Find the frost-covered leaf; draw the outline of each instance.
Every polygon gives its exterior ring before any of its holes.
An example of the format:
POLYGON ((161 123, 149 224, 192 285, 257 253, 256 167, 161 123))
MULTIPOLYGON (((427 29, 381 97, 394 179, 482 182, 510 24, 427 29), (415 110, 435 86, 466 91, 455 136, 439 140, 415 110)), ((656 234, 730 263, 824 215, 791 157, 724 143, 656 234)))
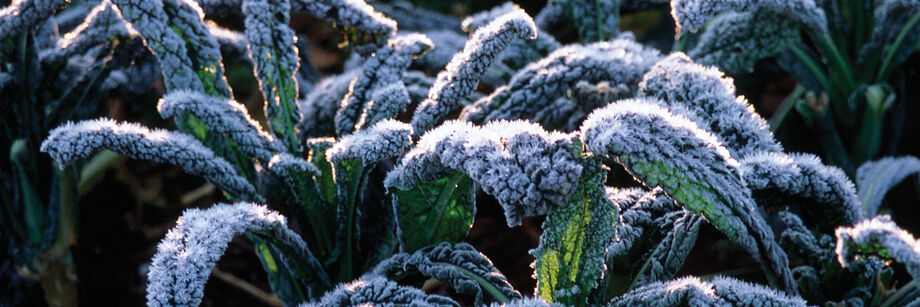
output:
POLYGON ((609 241, 608 256, 618 256, 626 254, 651 225, 653 220, 653 214, 668 211, 667 207, 676 207, 659 187, 649 192, 638 188, 619 189, 615 188, 607 188, 606 193, 607 198, 618 208, 620 220, 616 226, 617 240, 609 241))
POLYGON ((908 272, 914 280, 920 278, 920 244, 912 234, 900 228, 886 215, 882 215, 863 221, 852 227, 839 227, 836 232, 837 237, 836 252, 839 262, 845 267, 851 266, 859 262, 875 259, 885 262, 896 261, 905 265, 908 272))
POLYGON ((400 0, 387 3, 374 2, 374 8, 395 21, 398 25, 399 31, 414 31, 418 32, 439 31, 443 30, 455 32, 460 30, 460 20, 453 16, 426 9, 421 7, 416 7, 409 1, 400 0))
POLYGON ((537 125, 521 121, 508 122, 500 121, 481 127, 458 121, 449 121, 424 135, 418 143, 387 176, 384 186, 408 190, 421 183, 435 181, 445 177, 453 170, 465 173, 487 193, 495 197, 505 210, 505 215, 509 226, 519 225, 523 217, 548 213, 551 208, 565 203, 567 196, 574 190, 583 167, 576 161, 576 148, 571 135, 547 132, 537 125))
POLYGON ((456 243, 465 236, 472 226, 476 211, 475 202, 475 191, 471 179, 463 173, 455 172, 443 178, 433 181, 420 183, 407 190, 403 190, 399 188, 391 188, 393 205, 397 213, 397 226, 401 249, 406 252, 413 252, 422 247, 442 242, 456 243))
POLYGON ((738 163, 713 135, 699 128, 691 121, 681 116, 676 116, 658 106, 663 102, 650 102, 645 99, 618 102, 596 111, 586 119, 581 130, 587 149, 594 153, 616 159, 621 164, 637 179, 647 186, 659 186, 682 207, 706 217, 708 221, 735 243, 744 248, 763 265, 768 278, 789 293, 796 293, 796 285, 790 271, 786 255, 774 240, 773 232, 759 214, 754 214, 756 206, 737 169, 738 163))
POLYGON ((412 120, 412 125, 417 137, 433 127, 443 120, 449 113, 461 107, 461 100, 474 90, 479 78, 491 65, 493 61, 512 40, 518 37, 533 39, 538 32, 531 18, 522 10, 516 9, 494 20, 487 25, 477 30, 466 44, 462 52, 455 55, 445 69, 439 74, 435 83, 429 91, 428 98, 418 106, 412 120))
MULTIPOLYGON (((424 33, 432 42, 435 47, 416 60, 416 64, 428 71, 440 71, 444 69, 447 64, 451 61, 452 57, 463 49, 468 39, 468 35, 463 34, 455 30, 447 29, 442 30, 425 30, 424 33)), ((426 88, 423 98, 427 98, 427 86, 426 88)))
POLYGON ((832 246, 825 246, 823 239, 819 240, 804 224, 798 216, 788 211, 781 211, 778 214, 780 220, 785 226, 780 236, 782 243, 788 242, 792 244, 797 248, 799 253, 805 257, 811 263, 816 264, 832 258, 833 253, 832 246))
MULTIPOLYGON (((554 50, 560 48, 561 44, 550 34, 538 29, 535 39, 516 38, 512 40, 508 47, 503 50, 491 66, 482 77, 482 83, 495 86, 505 84, 515 72, 532 62, 542 59, 554 50)), ((478 29, 504 14, 520 8, 510 1, 489 10, 477 13, 463 20, 462 27, 464 31, 471 32, 478 29)))
POLYGON ((544 59, 530 64, 516 74, 506 86, 497 89, 491 94, 465 109, 460 118, 477 123, 482 123, 502 119, 517 119, 528 118, 549 107, 556 99, 565 95, 567 90, 581 80, 596 81, 607 81, 617 84, 625 84, 634 90, 642 77, 660 57, 658 51, 643 46, 632 40, 618 39, 611 42, 600 42, 585 46, 573 45, 556 50, 544 59))
POLYGON ((608 188, 607 196, 619 209, 621 221, 617 225, 617 239, 609 243, 607 251, 607 266, 614 266, 613 258, 635 252, 633 247, 651 245, 650 249, 638 252, 641 257, 631 264, 633 276, 628 287, 632 288, 653 282, 671 279, 683 265, 686 258, 694 246, 697 238, 702 217, 675 205, 674 201, 668 198, 660 187, 647 192, 639 189, 622 189, 608 188))
POLYGON ((764 12, 757 11, 743 13, 731 12, 725 13, 714 18, 710 23, 693 48, 686 53, 700 64, 711 66, 716 66, 728 72, 744 72, 752 70, 757 60, 773 56, 787 49, 789 45, 800 40, 799 29, 793 21, 771 12, 764 12))
POLYGON ((335 184, 337 188, 335 203, 337 203, 338 221, 337 243, 343 254, 341 260, 345 269, 340 269, 339 280, 346 280, 352 277, 352 266, 356 264, 356 252, 354 244, 360 240, 361 225, 358 221, 362 220, 363 210, 362 205, 369 175, 379 161, 402 153, 411 143, 411 129, 408 124, 403 123, 393 120, 388 120, 379 123, 372 127, 347 136, 341 139, 331 148, 326 151, 326 157, 334 167, 335 184))
POLYGON ((371 100, 373 95, 379 90, 389 85, 399 82, 414 58, 433 48, 433 43, 426 36, 419 34, 411 34, 393 37, 386 46, 379 49, 370 57, 362 63, 358 76, 351 82, 348 92, 342 100, 335 118, 337 136, 343 136, 354 132, 363 112, 368 109, 369 104, 377 102, 371 100))
POLYGON ((320 189, 323 198, 328 203, 334 203, 334 199, 336 191, 336 186, 334 180, 332 163, 328 160, 326 152, 335 144, 335 140, 331 138, 315 138, 307 141, 305 147, 311 149, 308 153, 308 161, 319 169, 321 173, 317 178, 317 183, 320 189))
POLYGON ((299 66, 298 52, 294 42, 296 38, 293 30, 288 27, 289 20, 290 4, 289 0, 244 0, 241 10, 246 17, 244 21, 249 53, 255 73, 260 85, 265 103, 265 114, 273 131, 290 152, 300 152, 300 145, 297 139, 296 125, 302 120, 297 101, 299 87, 294 76, 299 66))
POLYGON ((358 121, 356 126, 359 130, 372 126, 378 122, 396 117, 402 111, 412 102, 409 92, 400 80, 389 85, 376 90, 371 96, 363 113, 358 121))
POLYGON ((376 163, 382 160, 398 155, 406 150, 411 144, 411 127, 407 124, 394 120, 386 120, 380 122, 369 128, 341 138, 335 145, 326 152, 327 158, 334 164, 347 160, 356 160, 361 162, 364 167, 371 167, 376 163))
POLYGON ((535 258, 534 268, 537 281, 535 295, 552 302, 559 302, 568 305, 582 306, 586 304, 588 295, 598 285, 597 281, 601 278, 606 270, 605 263, 607 244, 614 239, 618 219, 616 207, 607 198, 604 187, 607 169, 603 167, 598 158, 589 158, 583 161, 584 168, 578 183, 565 205, 553 209, 548 215, 543 225, 543 230, 538 247, 530 252, 535 258))
MULTIPOLYGON (((290 14, 299 15, 306 14, 326 20, 344 28, 348 39, 355 44, 359 52, 368 53, 376 49, 373 45, 383 43, 396 32, 396 22, 377 12, 372 7, 362 0, 295 0, 290 2, 290 14), (367 45, 372 45, 369 49, 367 45)), ((208 15, 216 15, 239 14, 241 6, 246 0, 197 0, 208 15)))
POLYGON ((801 298, 789 295, 758 285, 728 277, 717 276, 712 281, 706 282, 694 277, 686 277, 670 281, 650 284, 631 291, 613 299, 607 306, 676 306, 680 305, 695 306, 748 306, 752 307, 761 306, 806 306, 806 302, 801 298))
POLYGON ((647 268, 642 275, 636 277, 636 284, 640 285, 656 281, 666 280, 674 277, 682 266, 695 245, 699 231, 699 226, 703 220, 703 216, 684 210, 672 212, 661 218, 657 228, 664 236, 645 257, 647 268))
POLYGON ((616 36, 619 33, 620 9, 621 0, 551 0, 548 5, 556 6, 560 7, 568 19, 575 24, 582 42, 591 42, 604 41, 616 36))
POLYGON ((857 172, 856 181, 859 188, 859 199, 862 209, 868 217, 875 216, 884 199, 885 194, 892 188, 909 176, 920 172, 920 159, 910 156, 902 157, 890 157, 865 163, 858 168, 857 172))
POLYGON ((30 27, 35 26, 51 17, 60 6, 68 2, 64 0, 22 0, 14 2, 10 5, 0 10, 0 40, 4 40, 9 37, 26 31, 30 27))
POLYGON ((158 57, 167 90, 189 89, 198 92, 203 92, 211 96, 231 97, 231 92, 224 77, 219 44, 209 31, 203 20, 203 14, 197 3, 191 0, 113 0, 122 15, 132 28, 143 36, 148 47, 158 57))
POLYGON ((759 205, 765 207, 776 207, 797 206, 797 211, 813 223, 822 227, 821 231, 829 234, 839 225, 852 225, 864 218, 853 184, 839 168, 824 165, 818 157, 808 154, 792 154, 763 152, 747 156, 740 161, 740 169, 742 177, 759 205))
POLYGON ((231 99, 217 98, 186 90, 172 91, 163 97, 158 104, 157 109, 164 118, 177 117, 187 114, 193 115, 202 121, 210 131, 223 134, 230 138, 241 152, 258 159, 264 163, 268 162, 276 152, 285 152, 283 144, 277 142, 272 135, 262 130, 261 125, 250 118, 245 106, 231 99))
POLYGON ((411 254, 404 253, 396 254, 381 263, 373 270, 373 274, 377 274, 396 281, 406 279, 415 274, 437 279, 449 285, 459 293, 476 296, 476 305, 499 301, 505 301, 522 298, 521 294, 508 283, 507 278, 494 267, 489 259, 480 253, 472 246, 466 243, 451 244, 447 243, 440 244, 421 249, 411 254))
POLYGON ((496 302, 489 305, 489 307, 561 307, 566 305, 555 303, 549 303, 542 298, 538 297, 523 297, 525 298, 511 300, 510 302, 506 303, 498 303, 496 302))
POLYGON ((335 135, 335 117, 341 101, 349 91, 349 86, 358 74, 359 70, 351 70, 338 75, 325 78, 317 84, 305 99, 298 101, 302 115, 302 121, 298 124, 297 128, 301 142, 306 142, 308 139, 318 137, 327 137, 335 135))
POLYGON ((920 25, 914 24, 912 29, 907 29, 907 35, 902 38, 902 43, 897 50, 893 50, 899 35, 909 18, 920 12, 920 2, 913 0, 880 0, 874 1, 873 22, 873 30, 870 40, 864 44, 860 54, 860 61, 870 61, 869 56, 879 56, 873 52, 882 52, 882 56, 886 56, 890 53, 895 53, 891 55, 892 61, 889 68, 896 67, 905 61, 910 55, 916 51, 915 47, 920 37, 917 32, 920 25))
POLYGON ((671 0, 671 12, 678 25, 678 33, 682 30, 693 31, 700 29, 715 16, 725 12, 752 12, 759 11, 783 16, 792 19, 813 31, 820 33, 828 33, 828 28, 825 13, 814 0, 722 0, 718 1, 704 0, 671 0))
POLYGON ((300 307, 343 306, 382 306, 386 307, 405 306, 427 307, 444 306, 461 306, 449 298, 437 295, 430 295, 419 289, 400 285, 383 277, 371 275, 361 278, 346 284, 341 284, 332 291, 326 293, 318 301, 301 304, 300 307))
MULTIPOLYGON (((114 10, 114 6, 110 2, 105 2, 98 5, 92 9, 81 24, 61 38, 57 40, 55 47, 50 50, 41 51, 41 57, 43 62, 57 63, 66 61, 69 57, 82 54, 102 43, 109 41, 112 37, 124 37, 130 35, 125 22, 118 13, 114 10)), ((1 15, 0 20, 4 20, 1 15)))
MULTIPOLYGON (((274 264, 285 266, 292 270, 310 296, 318 296, 318 292, 332 287, 330 281, 300 236, 288 228, 284 217, 262 206, 247 203, 217 204, 205 210, 195 209, 187 209, 176 225, 159 244, 148 273, 147 300, 149 306, 187 306, 200 304, 204 291, 204 287, 212 269, 232 239, 239 235, 249 235, 271 243, 271 248, 284 257, 274 264)), ((296 303, 288 300, 288 304, 296 303)))
POLYGON ((715 68, 698 65, 682 53, 674 53, 658 62, 643 78, 640 88, 640 96, 660 98, 648 100, 651 102, 659 102, 673 113, 681 115, 695 122, 698 126, 710 131, 718 137, 722 144, 729 149, 731 155, 737 159, 751 153, 764 151, 781 152, 783 148, 773 137, 766 122, 742 96, 736 96, 732 79, 725 76, 715 68))
POLYGON ((66 124, 52 130, 46 140, 42 143, 41 150, 47 153, 63 167, 104 148, 132 158, 178 165, 190 174, 202 176, 235 197, 239 197, 245 200, 260 201, 261 197, 256 192, 254 187, 236 172, 233 166, 223 159, 214 155, 212 151, 193 138, 185 134, 161 130, 150 130, 140 125, 129 123, 120 124, 108 119, 99 119, 66 124))

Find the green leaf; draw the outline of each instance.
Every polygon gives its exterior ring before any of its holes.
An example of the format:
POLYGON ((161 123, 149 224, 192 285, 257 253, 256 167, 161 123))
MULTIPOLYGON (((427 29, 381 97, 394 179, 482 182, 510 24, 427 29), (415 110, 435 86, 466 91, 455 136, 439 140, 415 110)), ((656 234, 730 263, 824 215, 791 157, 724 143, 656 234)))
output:
POLYGON ((859 189, 859 200, 863 210, 867 216, 871 217, 876 215, 888 191, 893 188, 909 176, 920 173, 920 159, 910 156, 904 156, 902 157, 889 157, 873 161, 867 162, 861 165, 857 171, 856 182, 859 189))
POLYGON ((402 249, 407 252, 413 252, 423 247, 442 242, 456 243, 466 235, 472 225, 475 214, 475 196, 471 179, 459 171, 455 172, 436 181, 421 183, 406 191, 395 187, 391 189, 393 204, 398 215, 397 222, 402 249))
POLYGON ((584 123, 581 129, 588 151, 614 158, 640 182, 649 187, 661 187, 667 196, 689 211, 703 215, 711 225, 723 233, 733 242, 743 247, 762 264, 767 278, 774 287, 779 287, 791 294, 797 294, 797 285, 789 268, 788 257, 775 241, 773 232, 759 213, 750 191, 739 174, 738 164, 716 137, 682 116, 673 115, 668 110, 641 99, 630 101, 621 101, 595 111, 584 123))
POLYGON ((584 306, 592 289, 596 287, 605 270, 605 256, 608 243, 614 236, 618 217, 616 208, 606 197, 604 185, 606 178, 606 170, 597 158, 588 158, 583 164, 585 168, 574 192, 569 199, 568 204, 557 208, 550 212, 544 224, 539 246, 530 253, 537 259, 534 266, 536 272, 537 284, 536 294, 550 302, 559 302, 572 306, 584 306))
POLYGON ((23 216, 26 226, 29 241, 34 245, 38 245, 42 243, 45 230, 49 222, 44 206, 35 189, 27 173, 28 157, 28 149, 25 138, 14 141, 10 149, 10 161, 15 171, 14 176, 18 179, 17 184, 20 190, 22 200, 23 216))
POLYGON ((341 251, 340 265, 337 280, 341 282, 352 280, 355 276, 351 276, 355 273, 355 248, 360 231, 358 222, 361 216, 360 206, 369 171, 374 167, 365 167, 359 159, 345 159, 335 164, 335 181, 339 188, 336 196, 338 219, 339 224, 338 231, 337 250, 341 251))
POLYGON ((335 140, 331 138, 316 138, 308 140, 307 145, 310 149, 308 162, 310 162, 320 170, 321 175, 316 177, 317 185, 324 200, 329 203, 334 203, 337 189, 336 183, 334 177, 333 167, 326 157, 326 151, 334 145, 335 140))

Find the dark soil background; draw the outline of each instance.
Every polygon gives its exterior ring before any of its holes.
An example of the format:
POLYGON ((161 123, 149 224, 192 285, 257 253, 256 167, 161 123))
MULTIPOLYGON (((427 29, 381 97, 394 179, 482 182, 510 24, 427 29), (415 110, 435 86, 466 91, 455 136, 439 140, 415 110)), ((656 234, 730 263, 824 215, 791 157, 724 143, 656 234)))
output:
MULTIPOLYGON (((141 161, 126 160, 110 170, 94 190, 80 199, 79 241, 72 251, 78 277, 79 304, 86 306, 139 306, 144 304, 146 268, 156 249, 156 245, 186 208, 203 207, 225 200, 218 190, 200 178, 186 174, 177 168, 141 161)), ((521 227, 508 228, 501 210, 492 197, 479 193, 476 221, 466 240, 491 259, 508 278, 514 287, 527 295, 532 295, 535 284, 530 266, 534 259, 527 251, 537 246, 542 218, 527 218, 521 227)), ((217 265, 218 270, 234 276, 239 280, 212 275, 205 291, 203 306, 249 306, 268 305, 269 295, 241 291, 241 286, 251 285, 266 293, 271 291, 250 243, 237 238, 217 265)), ((888 134, 881 155, 920 155, 920 126, 908 119, 920 118, 920 88, 905 85, 920 84, 917 68, 920 64, 920 56, 915 55, 904 65, 911 68, 895 78, 906 94, 898 100, 889 120, 888 134)), ((734 76, 739 90, 765 118, 769 118, 782 100, 797 84, 772 60, 763 60, 752 72, 734 76)), ((752 266, 749 255, 728 246, 716 230, 704 227, 699 242, 679 275, 706 275, 729 269, 752 266)), ((313 63, 325 74, 340 73, 346 54, 338 48, 339 34, 329 24, 308 18, 294 18, 292 28, 310 38, 313 63)), ((885 207, 898 224, 914 233, 920 234, 920 216, 917 180, 908 180, 892 191, 885 207)), ((808 152, 820 154, 820 149, 794 110, 776 134, 788 152, 808 152)), ((168 123, 153 117, 156 100, 126 102, 113 99, 110 103, 108 116, 121 120, 141 121, 148 126, 167 127, 168 123)), ((254 78, 245 76, 251 73, 251 67, 227 65, 227 71, 236 97, 256 114, 261 112, 261 97, 254 78), (233 78, 234 71, 243 77, 233 78)), ((623 25, 634 31, 639 39, 668 50, 673 39, 673 25, 661 22, 648 27, 639 19, 626 17, 623 25)), ((460 4, 443 1, 426 0, 416 5, 460 16, 489 8, 502 2, 481 0, 460 4)), ((40 306, 45 305, 40 287, 34 286, 25 296, 24 305, 40 306)), ((545 3, 541 1, 528 1, 521 5, 534 16, 545 3)), ((642 17, 667 18, 666 13, 638 12, 642 17)), ((432 291, 451 295, 444 287, 432 291)), ((630 177, 617 179, 629 184, 630 177)), ((163 88, 153 88, 161 94, 163 88)))

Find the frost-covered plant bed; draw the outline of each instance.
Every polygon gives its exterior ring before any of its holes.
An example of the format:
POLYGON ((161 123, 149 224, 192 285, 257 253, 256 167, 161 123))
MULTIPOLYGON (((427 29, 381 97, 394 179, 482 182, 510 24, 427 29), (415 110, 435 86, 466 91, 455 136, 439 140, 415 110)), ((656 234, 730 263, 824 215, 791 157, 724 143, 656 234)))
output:
MULTIPOLYGON (((481 306, 595 306, 728 305, 763 306, 920 304, 920 294, 912 278, 920 274, 920 242, 885 216, 875 216, 888 189, 920 169, 920 161, 912 157, 888 158, 862 165, 853 179, 811 154, 786 152, 770 131, 768 125, 717 67, 702 65, 681 52, 665 53, 637 42, 631 33, 617 30, 620 9, 658 1, 552 1, 535 19, 510 3, 454 23, 444 16, 399 5, 379 5, 380 12, 363 1, 213 0, 107 0, 94 5, 112 10, 107 20, 124 26, 127 34, 139 36, 156 58, 166 91, 155 111, 175 121, 174 129, 154 128, 104 118, 65 123, 50 131, 39 148, 64 168, 105 149, 130 158, 173 164, 220 187, 228 202, 186 211, 157 247, 147 273, 147 304, 152 306, 199 305, 210 273, 234 236, 252 242, 273 291, 285 305, 326 306, 376 305, 459 306, 457 298, 425 292, 423 284, 434 279, 481 306), (545 216, 538 246, 530 251, 536 287, 532 296, 521 295, 487 257, 462 240, 475 222, 478 191, 500 204, 508 226, 519 226, 526 217, 545 216), (303 44, 288 25, 294 14, 306 14, 333 22, 344 32, 353 55, 344 72, 315 82, 303 44), (747 253, 759 266, 748 280, 730 276, 677 276, 701 235, 709 235, 747 253), (248 110, 235 99, 224 75, 223 60, 231 55, 248 57, 265 101, 265 126, 252 119, 248 110), (562 45, 547 32, 554 24, 574 23, 581 43, 562 45), (221 29, 207 19, 211 15, 243 19, 243 32, 221 29), (608 175, 625 172, 635 180, 636 186, 608 186, 608 175)), ((774 12, 818 5, 811 1, 725 1, 725 9, 714 2, 672 1, 676 18, 689 26, 725 10, 774 12), (687 9, 699 20, 682 19, 687 9)), ((66 2, 29 0, 16 3, 1 13, 0 31, 14 32, 41 25, 66 2)), ((69 38, 89 37, 97 23, 91 18, 69 38)))

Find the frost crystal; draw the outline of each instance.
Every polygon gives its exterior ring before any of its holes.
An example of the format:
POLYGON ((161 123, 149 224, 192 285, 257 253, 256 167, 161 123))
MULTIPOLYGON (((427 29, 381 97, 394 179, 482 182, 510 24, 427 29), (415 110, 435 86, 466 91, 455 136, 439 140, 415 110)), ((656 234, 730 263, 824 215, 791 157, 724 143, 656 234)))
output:
POLYGON ((387 120, 378 123, 368 129, 360 131, 342 138, 331 148, 326 152, 327 158, 334 163, 344 160, 355 159, 361 161, 363 165, 368 166, 390 157, 397 156, 408 148, 411 144, 411 127, 407 124, 394 120, 387 120))
POLYGON ((900 228, 885 214, 859 223, 853 227, 841 227, 836 230, 837 239, 836 252, 839 262, 845 267, 869 258, 879 258, 883 261, 897 261, 905 265, 909 273, 915 280, 920 278, 920 243, 908 232, 900 228))
POLYGON ((133 158, 178 165, 190 174, 202 176, 232 195, 248 200, 261 200, 254 187, 242 177, 238 175, 234 167, 225 160, 215 155, 212 151, 190 136, 163 130, 150 130, 137 124, 125 123, 119 124, 109 119, 97 119, 65 124, 51 131, 48 137, 42 144, 41 151, 48 153, 62 167, 70 164, 99 150, 106 149, 133 158))
POLYGON ((700 29, 714 17, 724 12, 748 12, 763 11, 773 14, 785 15, 810 29, 819 33, 828 33, 828 28, 825 13, 814 0, 722 0, 718 1, 704 0, 671 0, 672 14, 678 25, 678 32, 682 29, 693 31, 700 29))
POLYGON ((806 306, 806 302, 801 298, 787 295, 767 288, 728 277, 717 276, 710 282, 705 282, 696 277, 687 277, 665 282, 654 283, 633 290, 611 300, 608 306, 675 306, 679 305, 696 306, 749 306, 753 307, 764 306, 806 306))
POLYGON ((514 75, 508 85, 495 90, 492 94, 478 101, 465 109, 462 118, 475 122, 486 122, 502 119, 516 119, 527 118, 548 107, 558 98, 564 95, 568 89, 581 80, 602 80, 635 88, 644 74, 659 58, 658 52, 626 39, 618 39, 611 42, 600 42, 585 46, 573 45, 556 50, 547 57, 526 67, 514 75))
POLYGON ((853 184, 839 168, 824 165, 817 156, 806 154, 791 154, 764 152, 748 156, 741 160, 740 170, 743 179, 754 194, 760 206, 787 206, 797 203, 788 199, 775 200, 777 193, 810 199, 816 202, 815 206, 808 204, 799 204, 802 211, 807 212, 814 221, 826 227, 824 231, 828 233, 837 225, 852 225, 864 218, 857 199, 856 190, 853 184))
POLYGON ((309 272, 319 283, 331 288, 330 281, 323 272, 323 267, 313 256, 300 236, 288 228, 284 217, 263 206, 247 203, 217 204, 205 210, 195 209, 187 209, 177 223, 176 227, 170 230, 158 246, 148 272, 147 301, 148 306, 194 306, 200 304, 208 277, 229 243, 236 236, 245 234, 270 237, 272 243, 282 250, 289 252, 292 259, 284 259, 278 263, 288 263, 301 262, 314 272, 309 272))
POLYGON ((262 130, 261 125, 250 118, 245 107, 233 100, 212 97, 190 91, 180 90, 168 94, 161 99, 158 105, 158 111, 164 118, 179 117, 185 114, 190 114, 195 116, 199 119, 212 131, 224 134, 236 143, 241 152, 265 162, 269 161, 276 152, 281 152, 285 150, 282 144, 276 142, 272 135, 262 130))
POLYGON ((412 125, 416 135, 420 135, 436 125, 450 113, 461 106, 461 100, 474 90, 480 76, 491 66, 492 62, 515 37, 532 38, 537 34, 537 30, 532 20, 523 10, 517 9, 502 16, 476 31, 465 46, 462 52, 455 55, 444 71, 439 73, 436 81, 429 91, 428 98, 419 105, 412 119, 412 125))
POLYGON ((729 150, 734 158, 738 158, 751 153, 763 151, 782 152, 782 147, 773 137, 765 121, 742 96, 736 96, 732 78, 725 77, 717 69, 696 64, 682 53, 675 53, 658 62, 644 77, 639 86, 641 96, 660 98, 650 100, 650 102, 660 102, 662 106, 695 122, 700 126, 711 130, 729 150))
POLYGON ((387 46, 379 49, 363 63, 357 78, 352 81, 348 92, 342 101, 335 118, 337 135, 342 136, 354 132, 363 110, 367 109, 367 105, 376 91, 386 86, 400 81, 405 71, 409 66, 414 58, 429 49, 433 48, 433 43, 425 36, 418 33, 393 38, 388 42, 387 46))
POLYGON ((326 293, 322 298, 315 302, 303 304, 299 307, 345 306, 402 306, 425 307, 448 306, 461 306, 449 298, 437 295, 430 295, 419 289, 407 286, 402 286, 397 283, 375 275, 368 275, 346 284, 341 284, 333 290, 326 293))
POLYGON ((522 217, 543 214, 549 211, 552 206, 563 204, 568 194, 574 189, 581 174, 582 167, 576 160, 571 136, 557 133, 548 133, 537 125, 521 121, 507 122, 501 121, 480 127, 457 121, 449 121, 425 134, 418 143, 386 177, 385 186, 407 190, 420 183, 440 179, 451 170, 457 170, 465 173, 481 186, 485 192, 496 197, 505 210, 506 218, 509 226, 519 225, 522 217))
POLYGON ((618 102, 596 111, 585 120, 581 130, 586 147, 589 151, 615 159, 647 186, 659 186, 680 205, 694 212, 703 214, 712 224, 732 241, 748 250, 755 258, 763 263, 768 274, 773 274, 788 292, 795 293, 796 285, 789 269, 787 256, 774 240, 772 231, 760 215, 756 213, 756 206, 737 169, 738 164, 713 135, 699 128, 691 121, 681 116, 676 116, 656 105, 663 103, 640 99, 618 102))
POLYGON ((887 192, 892 188, 909 176, 920 173, 920 160, 915 157, 907 156, 902 157, 891 157, 865 163, 857 169, 856 181, 859 187, 859 197, 862 208, 867 216, 875 216, 887 192))

